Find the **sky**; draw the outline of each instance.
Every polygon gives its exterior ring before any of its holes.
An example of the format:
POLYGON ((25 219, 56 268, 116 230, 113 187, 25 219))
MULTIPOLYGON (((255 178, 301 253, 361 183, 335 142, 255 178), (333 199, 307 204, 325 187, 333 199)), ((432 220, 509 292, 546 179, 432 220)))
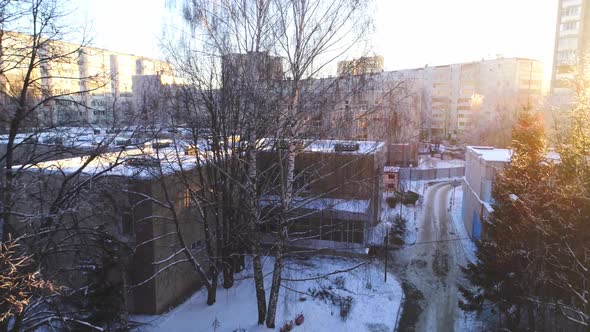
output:
MULTIPOLYGON (((426 65, 439 65, 493 58, 499 55, 506 57, 528 57, 543 61, 546 80, 550 77, 558 0, 375 0, 375 33, 370 36, 374 52, 385 57, 385 70, 391 70, 422 67, 426 65)), ((94 46, 122 52, 160 58, 164 58, 159 46, 163 33, 163 26, 176 19, 170 10, 178 12, 181 0, 77 0, 75 15, 82 22, 87 23, 91 30, 94 46), (177 7, 171 9, 169 4, 175 2, 177 7)))

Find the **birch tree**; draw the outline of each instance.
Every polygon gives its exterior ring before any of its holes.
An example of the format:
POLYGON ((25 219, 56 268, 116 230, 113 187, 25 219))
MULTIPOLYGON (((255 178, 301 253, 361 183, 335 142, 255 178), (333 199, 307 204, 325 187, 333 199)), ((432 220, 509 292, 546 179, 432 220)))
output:
MULTIPOLYGON (((261 192, 256 187, 260 177, 256 170, 256 145, 260 138, 265 137, 286 142, 288 148, 277 150, 287 162, 278 164, 286 178, 282 183, 280 194, 284 217, 291 208, 293 197, 294 165, 297 141, 306 137, 305 126, 310 118, 311 110, 317 107, 317 98, 310 97, 317 93, 317 85, 310 83, 310 79, 326 71, 331 63, 361 41, 369 26, 366 14, 367 2, 341 0, 334 3, 322 1, 259 1, 251 2, 231 1, 218 3, 196 0, 183 2, 183 12, 186 21, 193 30, 197 40, 192 44, 197 50, 184 59, 206 57, 212 54, 217 57, 191 75, 202 87, 204 82, 210 82, 217 77, 217 86, 223 86, 222 94, 229 90, 242 101, 227 104, 228 99, 222 97, 219 104, 208 102, 203 103, 206 107, 215 107, 220 117, 237 116, 244 121, 235 121, 232 128, 243 134, 244 142, 241 146, 245 151, 243 176, 247 177, 246 193, 261 192), (238 65, 220 80, 214 69, 219 70, 224 57, 240 53, 254 56, 265 53, 273 57, 279 57, 284 63, 284 70, 251 71, 258 66, 238 65), (257 96, 237 94, 239 85, 227 85, 233 79, 241 80, 243 87, 254 88, 249 91, 261 91, 266 101, 257 96), (273 121, 264 121, 265 116, 273 121)), ((278 218, 279 239, 274 247, 275 262, 268 305, 265 310, 264 287, 255 241, 251 248, 254 252, 254 271, 257 288, 259 323, 265 320, 268 327, 274 327, 288 223, 278 218)), ((248 224, 253 232, 256 224, 260 224, 257 199, 250 197, 248 203, 248 224)), ((216 123, 212 122, 213 146, 216 146, 216 123)), ((215 86, 207 83, 208 90, 215 86)))

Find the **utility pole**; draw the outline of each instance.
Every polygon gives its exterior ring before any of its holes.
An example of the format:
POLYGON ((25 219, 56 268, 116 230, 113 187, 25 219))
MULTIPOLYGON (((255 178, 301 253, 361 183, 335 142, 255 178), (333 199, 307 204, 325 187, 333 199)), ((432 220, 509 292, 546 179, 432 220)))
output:
MULTIPOLYGON (((403 204, 405 196, 405 193, 404 186, 402 186, 401 199, 400 206, 400 210, 399 217, 402 218, 403 218, 403 204)), ((411 189, 412 173, 412 169, 413 165, 411 162, 409 165, 409 181, 407 187, 411 189)), ((400 184, 401 182, 401 170, 400 172, 400 184)))
POLYGON ((384 240, 385 248, 385 258, 384 277, 384 282, 387 282, 387 276, 388 258, 388 254, 389 254, 388 250, 388 246, 389 240, 388 242, 390 228, 387 228, 386 233, 384 240))

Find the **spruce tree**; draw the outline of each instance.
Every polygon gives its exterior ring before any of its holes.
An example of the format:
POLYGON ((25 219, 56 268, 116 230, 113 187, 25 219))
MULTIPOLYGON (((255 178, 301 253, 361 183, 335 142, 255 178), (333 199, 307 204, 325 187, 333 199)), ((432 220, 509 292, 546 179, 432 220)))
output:
POLYGON ((558 197, 562 197, 553 209, 560 220, 554 224, 560 227, 558 231, 559 250, 552 254, 550 262, 553 272, 554 283, 561 294, 561 298, 558 304, 559 313, 576 324, 590 325, 590 178, 590 105, 588 91, 584 89, 585 93, 581 94, 576 106, 569 114, 569 127, 565 133, 564 144, 558 148, 560 156, 558 197))
POLYGON ((485 224, 483 237, 477 244, 476 262, 469 263, 463 270, 470 285, 459 285, 464 298, 459 304, 464 310, 480 312, 489 306, 495 309, 500 325, 515 329, 524 323, 524 318, 528 318, 528 325, 534 324, 532 311, 538 295, 546 293, 550 282, 546 275, 546 269, 544 241, 549 232, 546 225, 550 212, 545 209, 545 205, 551 201, 551 180, 554 166, 546 162, 546 145, 544 128, 538 114, 526 109, 519 114, 519 118, 513 130, 512 152, 511 161, 503 170, 496 173, 492 190, 493 210, 485 224))

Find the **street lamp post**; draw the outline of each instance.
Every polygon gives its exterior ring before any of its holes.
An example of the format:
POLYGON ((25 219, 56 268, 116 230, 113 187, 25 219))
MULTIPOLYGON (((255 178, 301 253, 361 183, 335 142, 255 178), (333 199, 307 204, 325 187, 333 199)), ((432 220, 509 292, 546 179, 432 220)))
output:
MULTIPOLYGON (((403 204, 405 196, 405 191, 403 187, 402 190, 402 195, 401 199, 400 212, 399 217, 402 218, 403 216, 403 204)), ((411 162, 409 165, 409 184, 406 186, 409 187, 411 190, 412 173, 412 169, 413 165, 411 162)), ((400 174, 401 176, 401 171, 400 174)))

